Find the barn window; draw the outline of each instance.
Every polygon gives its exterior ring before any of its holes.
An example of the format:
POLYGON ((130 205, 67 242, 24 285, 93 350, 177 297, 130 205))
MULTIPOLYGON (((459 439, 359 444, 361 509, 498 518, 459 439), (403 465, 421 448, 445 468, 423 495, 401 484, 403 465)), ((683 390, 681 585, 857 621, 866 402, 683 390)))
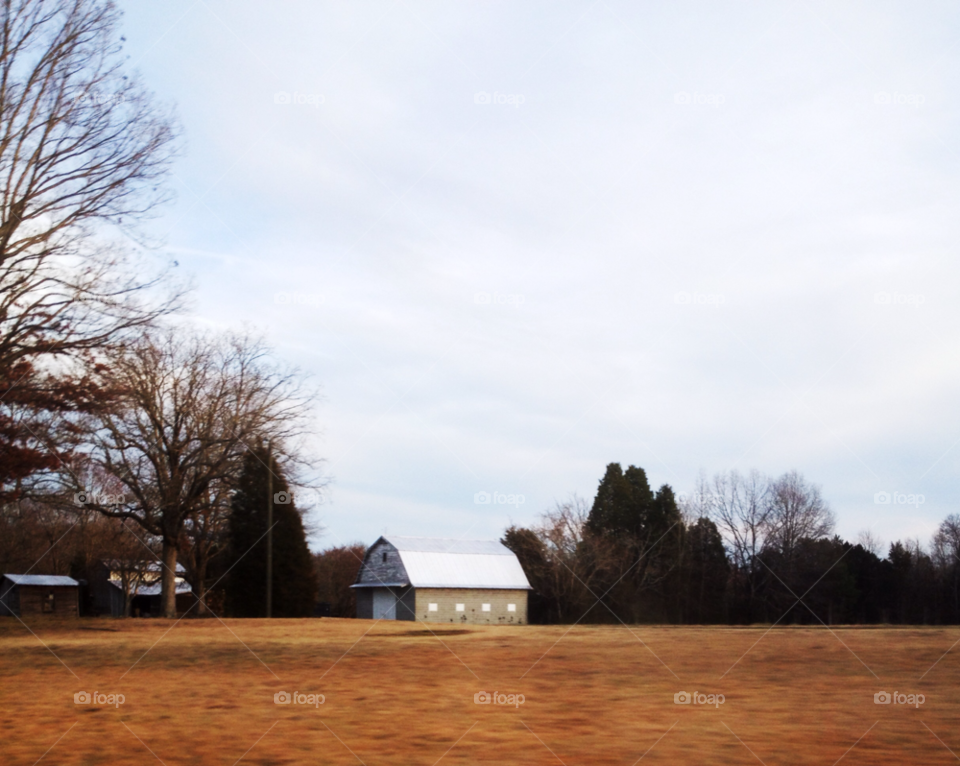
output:
POLYGON ((428 606, 428 611, 431 612, 437 612, 438 610, 438 604, 436 603, 429 603, 428 606))
POLYGON ((53 592, 49 592, 44 599, 42 605, 42 612, 53 612, 55 604, 55 597, 53 592))
POLYGON ((485 612, 490 612, 491 610, 491 605, 489 604, 482 604, 482 611, 485 612))
POLYGON ((383 552, 382 555, 382 563, 386 563, 387 561, 387 552, 383 552))
POLYGON ((510 612, 515 612, 516 610, 516 604, 511 603, 507 605, 507 611, 510 612))
POLYGON ((456 604, 456 611, 459 612, 464 612, 465 610, 465 606, 463 603, 460 603, 456 604))

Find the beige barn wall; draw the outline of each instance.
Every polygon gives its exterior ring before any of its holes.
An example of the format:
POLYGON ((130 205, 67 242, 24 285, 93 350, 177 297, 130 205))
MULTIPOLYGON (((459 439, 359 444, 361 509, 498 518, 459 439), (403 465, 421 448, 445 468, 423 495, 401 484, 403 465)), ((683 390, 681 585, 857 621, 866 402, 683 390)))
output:
POLYGON ((527 590, 477 589, 430 589, 416 588, 416 618, 421 621, 468 624, 527 624, 527 590), (433 612, 427 611, 429 603, 436 603, 439 611, 433 612), (464 603, 465 612, 456 612, 457 603, 464 603), (511 603, 516 605, 516 612, 509 612, 506 607, 511 603), (490 612, 481 611, 484 603, 490 604, 491 608, 490 612))

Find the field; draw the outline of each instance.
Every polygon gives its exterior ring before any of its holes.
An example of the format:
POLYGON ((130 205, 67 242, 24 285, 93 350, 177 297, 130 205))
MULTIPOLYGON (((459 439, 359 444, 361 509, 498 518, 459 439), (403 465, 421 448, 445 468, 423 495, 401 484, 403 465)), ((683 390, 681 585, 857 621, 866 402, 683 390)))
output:
POLYGON ((520 763, 527 764, 751 764, 950 764, 960 755, 960 646, 943 656, 960 637, 958 629, 694 628, 650 627, 433 627, 436 637, 422 624, 335 620, 216 621, 111 620, 51 621, 30 619, 30 631, 12 617, 0 619, 0 761, 6 766, 45 764, 352 764, 520 763), (875 705, 874 694, 899 692, 901 704, 875 705), (300 693, 292 704, 274 704, 277 692, 300 693), (699 693, 694 704, 675 704, 676 693, 699 693), (492 704, 476 704, 478 692, 498 693, 492 704), (99 695, 88 704, 74 703, 78 692, 99 695))

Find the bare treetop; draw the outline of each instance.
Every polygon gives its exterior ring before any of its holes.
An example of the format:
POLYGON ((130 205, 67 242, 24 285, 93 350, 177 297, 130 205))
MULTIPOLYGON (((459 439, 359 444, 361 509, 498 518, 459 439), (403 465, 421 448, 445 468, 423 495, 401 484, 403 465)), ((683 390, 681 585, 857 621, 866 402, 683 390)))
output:
MULTIPOLYGON (((289 464, 285 449, 309 431, 313 391, 304 387, 298 374, 272 363, 267 347, 258 339, 234 334, 203 334, 182 326, 151 330, 135 343, 113 349, 102 373, 115 385, 118 395, 113 407, 89 416, 77 469, 89 464, 118 481, 123 493, 105 502, 90 497, 88 504, 105 515, 133 521, 162 542, 164 563, 162 585, 165 615, 174 613, 174 572, 185 526, 199 514, 226 514, 224 487, 236 486, 246 454, 268 440, 274 445, 274 456, 289 464)), ((82 474, 77 470, 63 472, 71 493, 84 492, 87 488, 75 484, 82 474)))
POLYGON ((154 281, 132 273, 121 250, 104 246, 103 225, 119 226, 129 235, 168 196, 163 184, 173 152, 175 133, 171 116, 161 113, 137 78, 123 73, 118 11, 112 3, 89 0, 9 0, 3 4, 0 34, 0 364, 37 354, 98 346, 124 329, 144 323, 171 307, 170 299, 148 308, 139 293, 154 281))

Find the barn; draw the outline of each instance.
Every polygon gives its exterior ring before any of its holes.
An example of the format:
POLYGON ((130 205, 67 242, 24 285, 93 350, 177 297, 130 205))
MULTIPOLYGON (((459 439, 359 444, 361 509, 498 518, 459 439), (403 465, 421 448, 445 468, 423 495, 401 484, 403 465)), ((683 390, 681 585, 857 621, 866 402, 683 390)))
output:
POLYGON ((47 614, 62 616, 77 617, 79 604, 79 583, 69 576, 4 574, 0 582, 0 615, 11 615, 19 617, 47 614))
POLYGON ((358 618, 477 624, 525 624, 527 620, 527 597, 530 585, 515 554, 498 541, 444 539, 394 536, 380 537, 368 550, 355 582, 358 618))

